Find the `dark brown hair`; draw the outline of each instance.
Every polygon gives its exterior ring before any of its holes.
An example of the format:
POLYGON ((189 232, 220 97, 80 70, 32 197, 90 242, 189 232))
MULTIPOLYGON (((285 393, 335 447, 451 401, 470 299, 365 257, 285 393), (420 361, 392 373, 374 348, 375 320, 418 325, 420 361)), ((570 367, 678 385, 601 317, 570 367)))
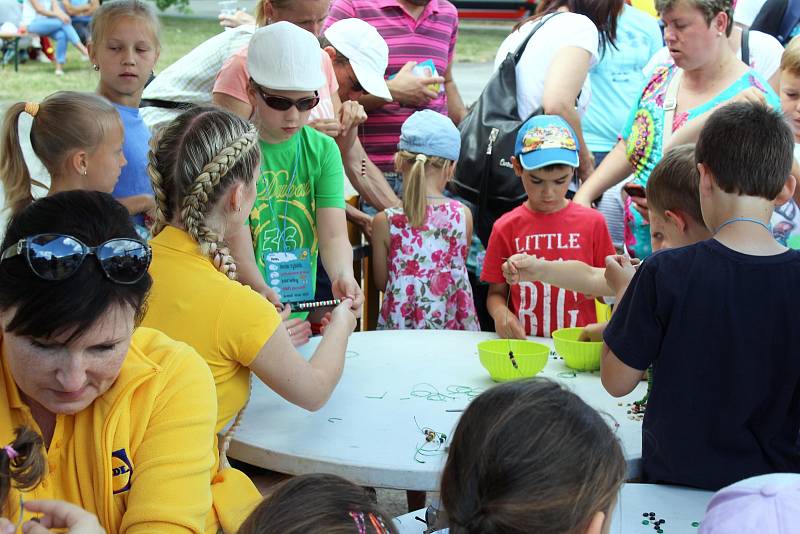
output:
POLYGON ((576 395, 547 379, 534 378, 502 384, 483 393, 472 402, 463 415, 455 431, 441 482, 441 500, 450 522, 450 534, 521 534, 525 533, 550 534, 572 533, 586 528, 597 511, 609 514, 626 471, 626 465, 619 442, 604 419, 576 395))
POLYGON ((694 147, 693 143, 674 147, 667 152, 652 170, 647 183, 647 196, 649 209, 662 216, 667 210, 680 212, 690 217, 699 224, 704 224, 699 199, 699 173, 695 164, 694 147))
POLYGON ((772 201, 778 196, 791 172, 793 161, 794 137, 783 115, 759 103, 740 102, 728 104, 718 109, 710 116, 701 132, 695 148, 695 161, 705 165, 712 175, 719 188, 726 193, 758 197, 772 201))
POLYGON ((0 448, 0 516, 11 516, 11 510, 5 508, 7 499, 11 488, 26 491, 33 489, 41 482, 45 475, 46 460, 44 454, 43 441, 40 435, 28 427, 16 427, 15 432, 15 438, 9 445, 17 455, 12 459, 7 450, 0 448))
POLYGON ((608 45, 615 46, 616 40, 617 22, 624 5, 624 0, 543 0, 539 5, 534 15, 519 22, 513 29, 516 30, 526 23, 557 11, 565 6, 570 12, 583 15, 590 19, 596 26, 600 36, 599 45, 599 50, 601 57, 608 45))
POLYGON ((292 478, 282 483, 271 496, 264 500, 251 514, 239 529, 238 534, 268 534, 272 533, 291 534, 356 534, 360 533, 359 524, 364 524, 366 534, 397 534, 391 518, 382 511, 369 497, 362 488, 338 476, 323 474, 312 474, 292 478))

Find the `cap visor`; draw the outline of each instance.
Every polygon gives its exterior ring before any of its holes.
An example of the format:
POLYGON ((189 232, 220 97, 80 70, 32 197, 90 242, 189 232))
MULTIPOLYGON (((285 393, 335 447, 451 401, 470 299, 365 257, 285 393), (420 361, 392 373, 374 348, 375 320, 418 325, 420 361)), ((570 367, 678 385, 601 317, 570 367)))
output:
POLYGON ((537 150, 518 156, 522 168, 526 170, 535 170, 544 167, 554 165, 564 165, 572 167, 578 167, 579 163, 578 154, 576 151, 560 148, 549 148, 547 149, 537 150))
POLYGON ((378 74, 373 70, 351 61, 351 65, 359 83, 367 93, 390 102, 394 101, 384 79, 382 74, 378 74))

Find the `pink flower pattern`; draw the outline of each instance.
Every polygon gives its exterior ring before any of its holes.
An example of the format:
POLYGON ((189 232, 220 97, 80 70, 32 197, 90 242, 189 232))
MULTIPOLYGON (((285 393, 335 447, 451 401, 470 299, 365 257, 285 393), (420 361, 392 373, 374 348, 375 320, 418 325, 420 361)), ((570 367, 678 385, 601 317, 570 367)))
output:
POLYGON ((378 324, 378 329, 430 329, 479 330, 477 318, 466 266, 467 253, 465 207, 455 200, 442 204, 428 206, 425 224, 418 228, 411 227, 401 207, 386 210, 390 228, 389 275, 378 324))

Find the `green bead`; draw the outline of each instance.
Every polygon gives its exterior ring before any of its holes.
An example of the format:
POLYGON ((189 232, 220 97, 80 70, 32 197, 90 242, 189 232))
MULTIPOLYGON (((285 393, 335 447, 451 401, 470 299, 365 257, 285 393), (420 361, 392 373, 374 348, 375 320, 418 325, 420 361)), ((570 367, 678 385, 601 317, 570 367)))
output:
POLYGON ((643 520, 642 523, 644 525, 649 525, 649 521, 647 520, 643 520))
POLYGON ((700 525, 700 523, 695 521, 696 522, 692 522, 691 525, 693 527, 699 527, 700 525))

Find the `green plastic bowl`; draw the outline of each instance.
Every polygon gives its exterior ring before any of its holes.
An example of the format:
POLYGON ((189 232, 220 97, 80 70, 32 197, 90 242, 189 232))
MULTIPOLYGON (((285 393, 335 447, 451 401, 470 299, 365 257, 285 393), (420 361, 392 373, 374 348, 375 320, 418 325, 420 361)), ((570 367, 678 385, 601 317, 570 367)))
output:
POLYGON ((483 341, 478 344, 479 359, 484 368, 489 372, 490 376, 494 381, 503 382, 534 376, 542 370, 547 363, 550 351, 549 347, 540 343, 524 340, 514 340, 499 339, 483 341), (514 367, 509 357, 509 349, 513 352, 518 368, 514 367))
POLYGON ((584 328, 564 328, 552 332, 552 338, 556 352, 563 358, 566 365, 570 368, 577 371, 595 371, 600 369, 601 354, 603 342, 597 342, 577 341, 583 329, 584 328))

